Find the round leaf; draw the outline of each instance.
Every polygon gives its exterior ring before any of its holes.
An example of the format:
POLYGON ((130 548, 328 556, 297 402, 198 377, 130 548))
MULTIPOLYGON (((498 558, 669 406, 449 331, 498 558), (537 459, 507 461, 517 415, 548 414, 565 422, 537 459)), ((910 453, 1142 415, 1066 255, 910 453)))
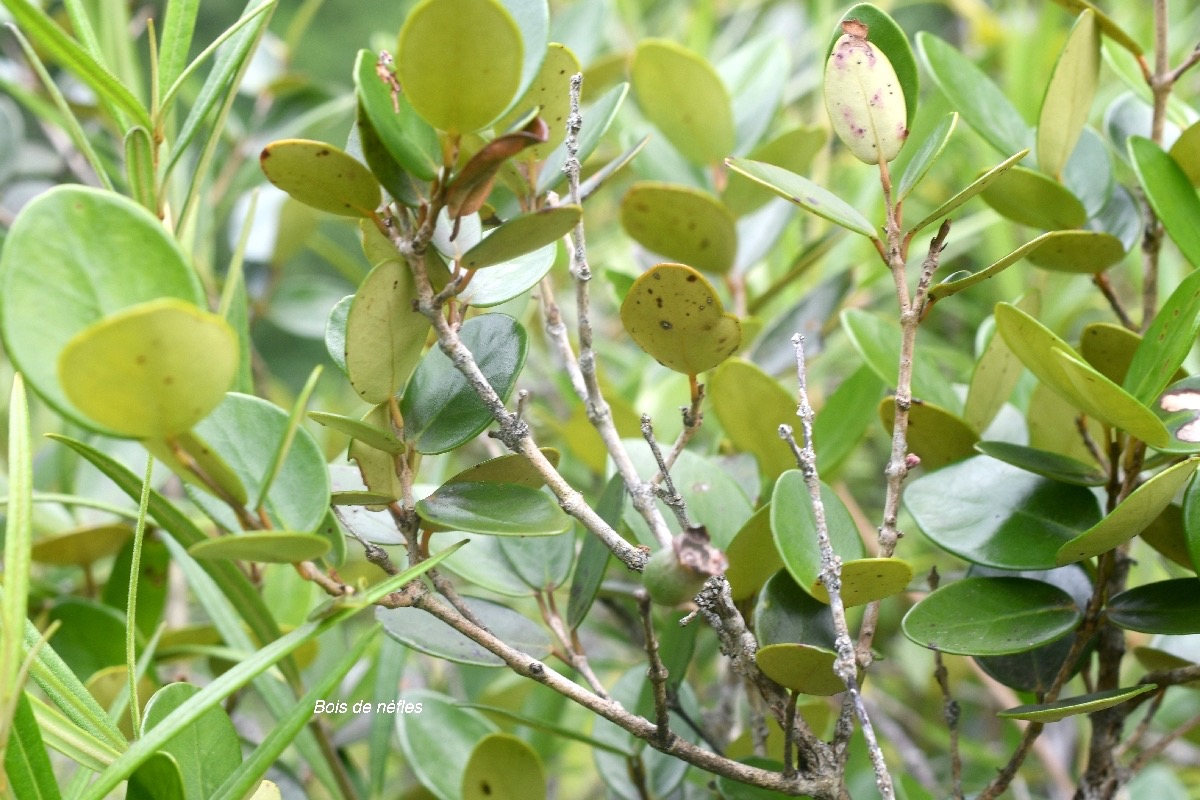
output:
POLYGON ((517 158, 525 161, 542 161, 565 139, 569 109, 569 92, 571 76, 581 71, 581 65, 574 52, 564 44, 550 43, 547 49, 539 70, 523 96, 512 105, 510 112, 494 125, 497 130, 507 130, 519 121, 520 116, 534 109, 549 127, 549 137, 546 142, 524 150, 517 158))
MULTIPOLYGON (((847 607, 862 605, 899 594, 907 588, 913 576, 913 567, 899 558, 863 558, 843 561, 840 576, 841 581, 840 594, 843 604, 847 607)), ((812 586, 812 595, 822 602, 829 602, 829 597, 824 584, 819 581, 812 586)))
POLYGON ((1082 615, 1071 596, 1057 587, 1032 579, 1016 577, 977 577, 964 579, 942 587, 919 602, 904 617, 901 628, 911 640, 927 648, 958 655, 985 656, 1024 652, 1063 636, 1075 627, 1082 615))
POLYGON ((1060 548, 1057 560, 1060 565, 1071 563, 1095 556, 1117 547, 1135 536, 1147 527, 1163 512, 1200 464, 1200 456, 1177 464, 1158 474, 1138 488, 1093 527, 1066 543, 1060 548))
MULTIPOLYGON (((376 619, 383 624, 385 633, 397 641, 415 650, 455 663, 489 667, 503 667, 504 663, 500 658, 430 614, 412 607, 390 609, 381 607, 376 609, 376 619)), ((540 659, 552 649, 548 634, 530 619, 504 605, 480 598, 464 598, 471 609, 491 633, 509 645, 540 659)))
MULTIPOLYGON (((821 556, 812 501, 802 473, 794 469, 783 473, 776 482, 771 504, 771 527, 776 546, 788 571, 799 586, 811 594, 815 594, 821 570, 821 556)), ((860 559, 866 554, 856 525, 845 506, 830 487, 822 484, 821 494, 829 537, 835 554, 845 561, 860 559)))
POLYGON ((375 266, 363 281, 355 295, 346 318, 345 335, 345 366, 350 384, 363 400, 374 405, 383 403, 404 386, 420 358, 430 327, 429 319, 413 308, 412 302, 417 296, 414 277, 406 264, 398 260, 387 260, 375 266))
POLYGON ((1051 178, 1027 168, 1015 166, 993 180, 981 193, 983 200, 1000 214, 1014 221, 1035 227, 1050 230, 1077 228, 1084 224, 1088 216, 1081 202, 1065 187, 1051 178))
POLYGON ((305 205, 337 215, 366 218, 371 216, 382 202, 380 187, 376 179, 364 165, 343 150, 323 142, 298 139, 274 141, 265 147, 260 156, 261 169, 271 183, 305 205))
POLYGON ((653 182, 639 182, 628 191, 621 203, 621 224, 632 238, 652 252, 709 272, 726 273, 732 268, 737 251, 737 232, 733 216, 725 206, 705 191, 684 186, 653 182))
POLYGON ((330 540, 316 534, 275 531, 257 531, 248 533, 221 536, 197 543, 189 548, 189 553, 198 560, 211 559, 242 560, 266 563, 294 563, 316 559, 330 551, 330 540))
POLYGON ((1118 705, 1144 693, 1156 690, 1157 686, 1152 683, 1129 688, 1122 688, 1086 694, 1046 704, 1033 704, 1019 706, 996 713, 998 717, 1024 720, 1034 722, 1047 723, 1082 714, 1091 714, 1118 705))
POLYGON ((752 363, 734 357, 721 364, 710 379, 708 391, 714 411, 726 434, 738 450, 753 454, 758 462, 760 475, 766 480, 772 481, 785 470, 795 467, 796 461, 789 445, 779 437, 779 424, 796 422, 797 401, 772 378, 752 363))
POLYGON ((127 525, 100 525, 55 534, 38 538, 33 544, 30 553, 32 560, 40 563, 83 566, 117 553, 132 536, 132 529, 127 525))
POLYGON ((476 745, 470 756, 463 774, 462 795, 463 800, 537 800, 546 798, 547 789, 545 771, 541 760, 536 751, 522 740, 510 734, 496 733, 487 736, 476 745))
POLYGON ((426 530, 450 530, 493 535, 537 536, 553 535, 569 529, 571 521, 553 497, 536 489, 513 484, 468 481, 445 484, 432 494, 416 504, 416 509, 426 530))
POLYGON ((684 157, 697 164, 714 164, 732 152, 735 145, 735 126, 729 93, 714 69, 705 59, 676 43, 661 39, 644 39, 638 45, 631 69, 631 81, 640 107, 645 115, 684 157))
POLYGON ((45 192, 25 205, 7 233, 0 256, 0 322, 6 353, 28 382, 52 407, 76 423, 93 429, 95 425, 68 398, 58 380, 59 357, 66 344, 85 328, 127 307, 163 298, 176 298, 199 306, 205 300, 200 283, 176 242, 166 233, 160 220, 132 201, 109 192, 77 186, 60 186, 45 192))
MULTIPOLYGON (((420 115, 435 127, 453 134, 470 133, 486 127, 507 108, 520 88, 525 50, 520 29, 510 13, 496 0, 424 0, 410 12, 400 33, 396 60, 397 74, 406 96, 420 115)), ((538 48, 540 58, 542 42, 529 42, 528 46, 538 48)))
POLYGON ((639 346, 663 365, 683 374, 695 375, 713 368, 737 350, 741 343, 741 324, 735 315, 726 312, 714 288, 700 273, 690 267, 678 264, 660 264, 639 277, 629 291, 621 307, 621 320, 626 330, 639 346))
POLYGON ((470 270, 480 269, 511 261, 555 242, 572 230, 582 217, 582 208, 577 205, 561 205, 542 209, 510 219, 486 236, 463 256, 460 262, 463 268, 470 270))
MULTIPOLYGON (((227 712, 220 705, 212 704, 191 723, 169 739, 159 750, 172 756, 177 762, 190 796, 209 797, 216 796, 220 787, 242 764, 242 753, 238 734, 227 712)), ((161 688, 147 703, 142 722, 143 734, 163 722, 166 718, 201 692, 200 687, 187 683, 172 683, 161 688)))
POLYGON ((813 597, 796 584, 786 570, 781 570, 767 581, 754 609, 754 634, 762 646, 783 643, 802 643, 834 651, 836 645, 836 636, 830 606, 813 597))
MULTIPOLYGON (((439 348, 433 348, 423 358, 410 379, 401 402, 402 415, 405 422, 405 439, 421 453, 434 454, 454 449, 471 440, 487 427, 493 417, 460 372, 439 348)), ((488 314, 467 320, 458 333, 462 343, 473 355, 481 371, 503 400, 507 400, 525 361, 528 345, 526 331, 516 320, 501 314, 488 314)))
POLYGON ((405 762, 421 783, 438 800, 462 800, 462 784, 467 762, 477 742, 496 731, 496 727, 479 712, 466 708, 450 697, 428 690, 419 689, 405 692, 398 700, 395 718, 396 731, 405 762))
MULTIPOLYGON (((910 406, 908 425, 909 450, 920 458, 922 466, 929 470, 936 470, 974 455, 974 446, 979 436, 962 420, 950 412, 934 404, 921 402, 910 406)), ((886 432, 892 433, 895 416, 895 401, 893 396, 880 401, 879 416, 886 432)))
POLYGON ((917 478, 905 491, 906 505, 919 527, 937 546, 972 563, 1013 570, 1054 568, 1060 546, 1095 523, 1101 517, 1097 500, 1088 489, 1059 484, 981 455, 917 478))
POLYGON ((830 650, 805 644, 783 643, 761 647, 755 655, 755 659, 762 672, 779 684, 793 691, 808 695, 829 696, 845 691, 846 686, 832 670, 837 654, 830 650))
POLYGON ((1106 609, 1107 616, 1113 622, 1123 628, 1140 632, 1170 635, 1200 634, 1200 578, 1180 578, 1147 584, 1130 589, 1111 598, 1106 609))
POLYGON ((167 438, 191 429, 221 402, 235 375, 238 359, 237 336, 222 318, 175 299, 163 299, 128 308, 81 331, 63 348, 58 364, 60 381, 70 402, 104 427, 125 436, 167 438))

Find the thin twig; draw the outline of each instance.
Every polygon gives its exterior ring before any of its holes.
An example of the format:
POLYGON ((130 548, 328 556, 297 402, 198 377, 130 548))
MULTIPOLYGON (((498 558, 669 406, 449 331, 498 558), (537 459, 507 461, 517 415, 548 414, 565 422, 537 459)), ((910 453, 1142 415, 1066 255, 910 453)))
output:
POLYGON ((567 663, 581 675, 598 696, 607 697, 607 691, 591 667, 586 655, 577 644, 576 639, 568 631, 554 602, 553 592, 546 592, 543 600, 543 594, 539 592, 535 596, 544 620, 561 647, 567 663))
MULTIPOLYGON (((943 696, 943 714, 950 737, 950 746, 952 797, 957 800, 964 798, 962 784, 962 762, 959 744, 959 731, 958 726, 961 710, 950 689, 948 673, 941 650, 934 649, 935 670, 934 676, 943 696)), ((928 580, 931 592, 937 590, 940 579, 935 565, 931 570, 928 580)))
POLYGON ((674 736, 670 729, 670 710, 667 693, 668 671, 660 658, 658 641, 654 630, 651 609, 651 601, 648 593, 643 588, 635 594, 643 625, 644 645, 648 657, 649 665, 647 676, 651 684, 654 699, 656 726, 656 746, 666 747, 674 736))
POLYGON ((1136 772, 1142 769, 1151 761, 1159 756, 1169 745, 1200 726, 1200 713, 1179 725, 1159 739, 1152 745, 1141 752, 1129 767, 1130 772, 1136 772))
POLYGON ((663 460, 664 464, 660 465, 660 471, 651 479, 650 485, 658 485, 666 476, 663 466, 669 470, 703 423, 703 415, 701 409, 702 403, 705 396, 705 386, 701 384, 695 384, 695 393, 689 406, 681 406, 682 429, 671 449, 663 460))
POLYGON ((654 435, 652 423, 648 414, 642 414, 641 419, 641 431, 654 457, 665 485, 665 491, 661 490, 657 494, 674 513, 682 529, 687 531, 692 525, 688 517, 685 500, 677 490, 669 474, 669 467, 665 462, 660 448, 654 435))

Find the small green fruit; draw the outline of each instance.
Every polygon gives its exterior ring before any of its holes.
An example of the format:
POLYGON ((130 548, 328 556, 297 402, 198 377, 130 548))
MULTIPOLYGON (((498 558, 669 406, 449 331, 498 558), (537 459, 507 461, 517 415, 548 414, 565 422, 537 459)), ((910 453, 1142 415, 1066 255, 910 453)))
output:
POLYGON ((701 590, 708 578, 723 573, 727 566, 727 560, 722 552, 711 546, 707 530, 702 526, 693 526, 673 539, 671 546, 656 551, 648 561, 643 571, 643 583, 652 600, 662 605, 673 606, 692 600, 701 590))
POLYGON ((863 162, 873 164, 894 160, 908 136, 906 102, 896 73, 886 54, 867 40, 868 26, 857 20, 847 20, 842 23, 844 34, 838 39, 827 62, 824 87, 826 104, 834 131, 851 152, 863 162))

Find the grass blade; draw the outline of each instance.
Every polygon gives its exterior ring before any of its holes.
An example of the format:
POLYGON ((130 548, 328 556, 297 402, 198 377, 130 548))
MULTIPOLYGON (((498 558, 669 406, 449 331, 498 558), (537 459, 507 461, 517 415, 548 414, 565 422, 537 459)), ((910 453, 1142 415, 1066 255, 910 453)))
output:
POLYGON ((126 638, 126 664, 132 728, 135 736, 141 728, 140 709, 137 692, 136 621, 136 607, 138 586, 141 570, 141 555, 154 462, 154 456, 148 455, 134 535, 127 605, 126 638))
POLYGON ((160 95, 165 96, 166 88, 173 86, 184 72, 191 45, 197 16, 200 5, 199 0, 168 0, 161 31, 158 65, 158 84, 160 95))
POLYGON ((314 368, 296 400, 290 415, 287 427, 262 480, 259 495, 254 502, 254 508, 259 510, 265 503, 271 486, 287 456, 302 420, 309 401, 323 370, 322 366, 318 365, 314 368))
MULTIPOLYGON (((10 398, 8 434, 8 499, 4 554, 4 593, 0 597, 0 625, 7 633, 22 630, 26 621, 31 558, 33 473, 32 446, 28 406, 23 378, 19 372, 14 377, 10 398)), ((21 641, 14 635, 5 635, 0 642, 0 762, 4 762, 9 737, 23 693, 22 664, 24 657, 21 641)), ((4 779, 0 775, 0 790, 4 785, 4 779)))
POLYGON ((4 770, 15 797, 24 800, 57 800, 61 797, 46 749, 27 695, 23 692, 18 698, 13 719, 13 733, 4 760, 4 770))
POLYGON ((46 745, 93 772, 101 772, 119 756, 120 752, 74 724, 56 708, 33 696, 29 696, 32 709, 46 745))

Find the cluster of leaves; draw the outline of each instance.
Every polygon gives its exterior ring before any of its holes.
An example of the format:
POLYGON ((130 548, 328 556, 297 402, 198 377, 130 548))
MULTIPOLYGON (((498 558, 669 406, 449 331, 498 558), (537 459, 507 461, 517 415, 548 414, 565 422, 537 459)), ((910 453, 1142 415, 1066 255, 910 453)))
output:
MULTIPOLYGON (((832 700, 865 676, 932 709, 933 654, 963 655, 1021 697, 999 715, 1042 723, 1088 713, 1117 725, 1153 696, 1146 721, 1198 674, 1200 381, 1188 368, 1199 330, 1200 113, 1156 87, 1137 37, 1089 2, 1062 2, 1075 17, 1065 37, 1036 43, 1035 127, 955 40, 949 10, 860 4, 822 20, 788 4, 730 17, 755 35, 692 34, 696 48, 642 36, 631 50, 600 50, 608 3, 582 0, 554 18, 541 0, 421 0, 374 50, 356 50, 348 100, 281 70, 254 103, 238 89, 263 41, 295 49, 321 3, 295 11, 282 42, 268 31, 277 3, 258 3, 192 58, 200 3, 169 1, 142 78, 124 4, 65 3, 66 29, 31 2, 6 0, 15 37, 41 89, 5 82, 0 131, 18 143, 31 119, 65 132, 82 185, 23 185, 0 241, 0 333, 12 369, 0 669, 0 746, 16 797, 103 797, 127 780, 127 797, 274 797, 285 791, 383 797, 394 774, 440 799, 547 796, 547 761, 564 796, 599 780, 620 798, 706 796, 709 776, 686 763, 712 749, 720 797, 760 797, 738 779, 795 792, 819 770, 791 770, 798 729, 843 747, 833 784, 811 784, 824 797, 876 780, 832 700), (726 678, 728 643, 672 606, 727 582, 731 611, 755 633, 748 667, 770 690, 726 678), (796 420, 794 332, 805 332, 818 408, 811 440, 824 482, 816 490, 778 429, 796 420), (511 654, 564 662, 579 691, 513 682, 511 654), (312 713, 329 701, 420 706, 419 713, 375 714, 365 732, 312 713), (877 255, 894 279, 901 313, 871 309, 879 273, 847 266, 877 255), (650 611, 636 573, 650 549, 673 583, 650 611), (1145 276, 1164 275, 1165 303, 1148 276, 1140 330, 1125 307, 1145 240, 1145 276), (905 270, 913 240, 943 222, 915 291, 905 270), (565 701, 604 692, 629 714, 595 721, 565 701), (894 556, 900 486, 907 518, 926 538, 894 556), (858 673, 834 668, 850 641, 843 607, 859 629, 858 673), (421 598, 437 591, 464 621, 450 628, 421 598), (664 462, 640 411, 678 441, 664 462), (46 747, 80 766, 62 790, 46 747), (926 596, 918 571, 935 563, 949 579, 926 596), (865 536, 864 510, 885 513, 880 542, 865 536), (595 773, 576 778, 568 763, 590 748, 595 773), (86 113, 58 87, 67 79, 87 89, 86 113), (727 569, 693 569, 686 545, 727 569), (35 459, 31 427, 56 431, 35 459), (565 289, 581 297, 572 314, 553 299, 565 289), (205 684, 160 683, 178 668, 205 684), (871 69, 834 66, 867 51, 871 69), (1102 85, 1103 63, 1129 90, 1102 85), (886 480, 877 455, 894 442, 886 480), (251 193, 263 176, 281 192, 251 193), (31 422, 24 385, 40 399, 31 422), (271 732, 247 735, 252 717, 271 732)), ((998 755, 968 743, 967 780, 988 784, 998 755)), ((895 797, 945 793, 918 769, 897 782, 895 797)), ((972 703, 966 730, 995 732, 994 708, 972 703)), ((1045 30, 1059 30, 1067 13, 1038 3, 1045 30)), ((1197 705, 1185 694, 1170 719, 1197 705)))

